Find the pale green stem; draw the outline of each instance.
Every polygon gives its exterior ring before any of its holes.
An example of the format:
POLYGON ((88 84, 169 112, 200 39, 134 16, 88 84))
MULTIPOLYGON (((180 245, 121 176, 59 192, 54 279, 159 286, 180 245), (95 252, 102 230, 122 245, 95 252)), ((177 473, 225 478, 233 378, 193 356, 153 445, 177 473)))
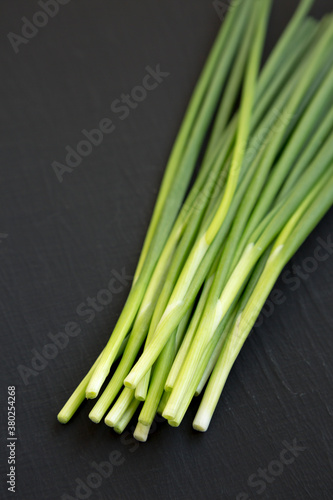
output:
POLYGON ((139 401, 134 398, 130 404, 116 424, 114 426, 114 431, 120 434, 123 432, 131 420, 135 413, 140 403, 140 401, 139 401))
MULTIPOLYGON (((254 90, 262 48, 268 12, 271 2, 263 0, 263 8, 260 14, 254 44, 252 48, 247 69, 243 91, 243 98, 241 106, 239 132, 233 162, 234 167, 230 170, 227 183, 230 182, 231 189, 233 189, 233 175, 231 175, 232 169, 236 170, 238 181, 239 167, 238 162, 244 155, 244 148, 249 132, 250 115, 254 96, 254 90)), ((198 240, 189 256, 166 309, 161 321, 166 321, 175 311, 179 304, 181 305, 184 296, 187 292, 197 268, 207 252, 209 245, 209 236, 207 239, 207 234, 211 234, 211 228, 216 226, 216 216, 210 225, 208 231, 198 240)), ((133 370, 125 379, 125 385, 129 387, 135 388, 146 371, 140 374, 140 378, 138 378, 133 370)), ((223 201, 226 195, 225 191, 221 205, 227 206, 223 201)), ((219 228, 214 231, 214 239, 219 228)), ((144 359, 145 354, 149 349, 139 358, 144 359)), ((140 371, 138 367, 139 361, 136 366, 138 372, 140 371)), ((223 212, 222 216, 221 225, 224 218, 223 212)), ((221 213, 219 208, 217 212, 221 213)))
POLYGON ((88 384, 92 374, 98 362, 101 357, 102 353, 101 353, 87 374, 72 394, 57 416, 58 421, 63 424, 67 423, 72 417, 85 399, 85 394, 86 388, 88 384))
POLYGON ((133 435, 133 437, 137 440, 141 442, 145 442, 147 441, 151 425, 147 426, 146 426, 139 422, 138 422, 134 432, 133 435))
POLYGON ((194 428, 203 432, 207 430, 228 376, 232 367, 264 304, 275 282, 283 268, 305 239, 333 203, 333 171, 331 167, 315 186, 286 225, 277 239, 265 268, 251 296, 243 309, 239 312, 237 320, 224 345, 207 387, 197 414, 193 423, 194 428))
POLYGON ((113 428, 121 418, 124 413, 134 398, 134 391, 128 388, 124 388, 121 394, 112 408, 105 418, 105 424, 113 428))
POLYGON ((318 161, 315 160, 291 192, 288 199, 269 223, 257 240, 251 238, 239 262, 228 281, 218 301, 208 302, 206 308, 192 344, 165 409, 164 416, 172 421, 175 417, 193 377, 200 358, 200 354, 210 341, 218 325, 226 314, 241 286, 262 254, 286 223, 293 213, 302 204, 302 200, 307 197, 313 185, 327 170, 333 155, 333 150, 328 140, 326 147, 322 149, 318 157, 318 161))

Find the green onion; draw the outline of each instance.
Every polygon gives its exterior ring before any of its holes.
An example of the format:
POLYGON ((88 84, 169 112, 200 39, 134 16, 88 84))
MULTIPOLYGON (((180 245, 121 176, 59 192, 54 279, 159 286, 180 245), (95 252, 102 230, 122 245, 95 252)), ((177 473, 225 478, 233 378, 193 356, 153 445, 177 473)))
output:
POLYGON ((229 333, 227 341, 224 345, 212 376, 209 382, 197 414, 193 423, 194 428, 201 431, 206 431, 208 427, 230 370, 237 357, 240 350, 256 321, 261 309, 264 304, 280 273, 285 265, 333 203, 333 163, 330 169, 315 186, 298 210, 281 233, 274 246, 267 264, 254 290, 245 307, 240 309, 233 330, 229 333))
POLYGON ((207 301, 207 306, 185 361, 180 372, 163 414, 169 420, 174 418, 193 376, 200 358, 200 353, 205 349, 218 325, 224 317, 248 275, 264 251, 282 229, 294 212, 308 195, 313 185, 327 170, 331 176, 333 172, 329 170, 330 163, 333 159, 333 150, 332 146, 333 133, 311 165, 291 191, 281 207, 263 230, 256 230, 250 239, 238 263, 230 277, 217 301, 207 301))
POLYGON ((169 160, 128 299, 106 347, 58 415, 59 422, 68 422, 85 398, 93 398, 97 396, 116 359, 121 358, 89 416, 95 424, 103 420, 118 433, 122 433, 141 405, 133 437, 145 443, 156 414, 161 414, 172 427, 179 427, 193 398, 205 391, 193 425, 199 431, 207 430, 230 371, 264 304, 282 269, 333 203, 333 21, 330 15, 319 22, 307 17, 312 1, 302 0, 293 17, 261 71, 260 64, 271 0, 249 0, 235 3, 220 31, 193 94, 169 160))
MULTIPOLYGON (((263 43, 265 29, 270 2, 264 0, 257 4, 254 12, 259 20, 254 43, 250 56, 245 77, 239 123, 239 127, 232 162, 228 176, 226 188, 222 200, 210 225, 203 235, 196 242, 186 262, 183 270, 177 283, 161 321, 167 322, 169 317, 184 299, 191 281, 196 271, 217 233, 225 218, 233 196, 238 180, 241 163, 244 156, 245 145, 247 142, 250 124, 251 112, 254 96, 254 91, 263 43)), ((141 379, 151 366, 156 359, 166 341, 171 334, 167 334, 163 338, 160 332, 159 349, 152 354, 154 347, 152 342, 127 377, 124 382, 127 387, 135 388, 141 379)))
POLYGON ((171 157, 171 167, 167 169, 167 174, 162 186, 162 200, 168 198, 162 211, 159 201, 157 215, 153 219, 147 242, 143 250, 143 257, 139 263, 139 270, 135 277, 131 291, 118 322, 98 364, 89 382, 86 392, 87 398, 95 398, 109 372, 119 346, 129 331, 144 295, 149 280, 169 234, 191 178, 196 162, 219 96, 221 86, 225 80, 243 28, 247 19, 247 13, 251 6, 250 0, 237 16, 238 8, 233 9, 221 34, 218 38, 198 85, 197 97, 196 92, 185 119, 185 123, 180 132, 180 138, 171 157), (183 134, 187 136, 188 128, 191 128, 189 144, 186 145, 183 156, 179 157, 179 152, 184 146, 183 134), (193 108, 199 115, 195 124, 193 108), (223 58, 216 56, 223 51, 223 58), (206 85, 209 81, 209 91, 206 85), (173 174, 178 170, 177 175, 173 174), (174 155, 176 159, 174 164, 174 155))

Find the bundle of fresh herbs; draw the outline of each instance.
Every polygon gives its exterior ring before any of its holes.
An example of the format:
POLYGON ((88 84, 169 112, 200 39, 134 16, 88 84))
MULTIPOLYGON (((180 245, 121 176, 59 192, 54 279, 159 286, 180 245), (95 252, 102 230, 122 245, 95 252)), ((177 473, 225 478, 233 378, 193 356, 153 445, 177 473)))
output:
POLYGON ((84 399, 96 398, 111 370, 111 377, 88 417, 97 424, 105 416, 105 423, 119 433, 123 430, 141 405, 134 437, 145 442, 157 411, 167 419, 171 426, 179 426, 193 397, 205 390, 193 427, 201 432, 207 430, 228 375, 268 296, 283 268, 333 203, 333 19, 329 15, 319 22, 307 16, 313 1, 302 0, 264 67, 260 67, 271 4, 271 0, 234 1, 217 37, 195 89, 169 160, 128 299, 109 340, 99 357, 58 415, 60 423, 67 423, 84 399), (115 370, 112 365, 118 358, 119 362, 115 370))

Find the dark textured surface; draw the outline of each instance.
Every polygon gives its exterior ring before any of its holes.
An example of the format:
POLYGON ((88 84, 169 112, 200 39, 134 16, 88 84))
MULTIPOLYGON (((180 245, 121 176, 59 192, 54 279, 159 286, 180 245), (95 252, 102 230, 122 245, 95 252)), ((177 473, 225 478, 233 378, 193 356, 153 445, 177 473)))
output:
MULTIPOLYGON (((288 274, 276 284, 284 296, 247 342, 231 374, 208 433, 203 435, 190 430, 197 402, 191 408, 178 431, 160 422, 146 444, 135 444, 128 435, 119 437, 102 424, 96 426, 87 419, 88 403, 67 427, 56 423, 55 415, 103 346, 121 310, 130 286, 124 286, 109 306, 98 312, 89 324, 75 312, 78 305, 106 286, 113 271, 133 273, 168 155, 195 82, 220 23, 211 1, 202 0, 140 1, 74 0, 60 7, 58 14, 15 54, 7 38, 7 32, 21 33, 22 15, 30 19, 39 8, 36 1, 1 0, 1 69, 0 92, 1 126, 0 237, 0 266, 1 370, 1 497, 34 500, 74 498, 77 477, 85 482, 94 469, 93 462, 105 461, 115 449, 121 456, 111 475, 83 498, 128 500, 153 498, 170 499, 263 499, 280 500, 331 499, 333 495, 333 445, 332 304, 333 254, 296 282, 288 274), (59 184, 50 164, 55 160, 63 163, 66 145, 75 146, 82 138, 81 129, 93 129, 104 117, 113 118, 116 129, 59 184), (112 101, 141 83, 147 65, 157 66, 170 74, 123 122, 109 110, 112 101), (31 366, 33 348, 40 352, 49 341, 48 334, 62 332, 68 322, 77 322, 82 330, 36 377, 30 376, 26 386, 18 372, 18 365, 31 366), (8 493, 4 477, 7 472, 6 431, 6 390, 15 384, 17 392, 17 433, 16 494, 8 493), (259 494, 260 487, 247 484, 250 475, 278 460, 281 451, 296 439, 305 449, 259 494)), ((307 268, 320 241, 331 237, 333 214, 331 210, 286 268, 293 274, 293 264, 307 268)), ((275 1, 267 47, 268 51, 290 16, 296 1, 275 1)), ((317 1, 313 12, 319 16, 332 7, 332 2, 317 1)))

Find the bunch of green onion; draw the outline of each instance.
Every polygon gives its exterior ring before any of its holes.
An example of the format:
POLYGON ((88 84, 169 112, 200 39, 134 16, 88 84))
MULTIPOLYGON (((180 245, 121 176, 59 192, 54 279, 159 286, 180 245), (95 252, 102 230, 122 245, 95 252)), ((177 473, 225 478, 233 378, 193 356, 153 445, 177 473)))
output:
POLYGON ((172 427, 180 424, 192 399, 205 389, 193 426, 200 431, 207 430, 229 373, 267 298, 283 268, 333 203, 333 19, 329 14, 319 22, 308 16, 312 0, 302 0, 288 25, 262 69, 261 61, 271 4, 271 0, 246 0, 234 2, 216 39, 195 89, 170 156, 128 299, 110 338, 101 354, 58 415, 60 423, 68 422, 85 398, 96 398, 103 391, 88 417, 97 424, 105 416, 105 423, 121 434, 141 405, 134 437, 145 442, 156 413, 162 414, 172 427), (102 386, 111 372, 107 385, 102 386))

